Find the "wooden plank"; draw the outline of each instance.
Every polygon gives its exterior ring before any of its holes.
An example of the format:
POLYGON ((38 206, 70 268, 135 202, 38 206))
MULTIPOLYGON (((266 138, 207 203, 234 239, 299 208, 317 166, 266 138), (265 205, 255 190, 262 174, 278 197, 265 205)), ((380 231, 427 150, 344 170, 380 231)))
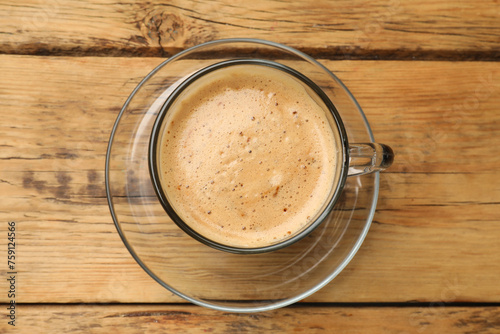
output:
POLYGON ((293 46, 319 57, 334 59, 358 58, 371 59, 498 59, 500 52, 498 41, 500 37, 500 10, 495 0, 480 1, 462 0, 451 3, 445 0, 425 0, 417 2, 395 0, 318 1, 303 0, 287 2, 269 0, 243 1, 177 0, 166 2, 135 1, 129 0, 114 2, 93 0, 85 2, 85 6, 78 0, 52 0, 48 1, 30 0, 19 3, 14 0, 7 0, 0 3, 0 52, 13 54, 74 55, 110 55, 163 56, 200 43, 216 39, 238 37, 249 37, 267 39, 293 46))
MULTIPOLYGON (((393 146, 397 154, 394 166, 381 176, 381 192, 374 223, 362 248, 346 269, 329 285, 306 300, 318 302, 404 302, 413 300, 435 302, 500 302, 498 279, 500 272, 500 202, 500 180, 497 167, 500 162, 500 145, 495 135, 500 129, 498 106, 500 102, 500 64, 492 62, 411 62, 330 61, 324 60, 324 64, 339 75, 363 106, 378 140, 393 146)), ((155 58, 30 57, 2 55, 0 59, 0 111, 2 118, 0 132, 0 222, 16 221, 18 225, 19 302, 31 303, 44 302, 181 302, 146 275, 127 252, 114 228, 106 202, 104 184, 104 162, 108 136, 121 105, 138 82, 162 60, 155 58)), ((3 250, 7 241, 2 237, 0 243, 3 250)), ((2 295, 0 301, 7 302, 7 295, 2 295)))
MULTIPOLYGON (((119 333, 123 334, 164 332, 169 333, 288 333, 302 332, 314 334, 338 332, 347 333, 486 333, 497 333, 500 329, 500 307, 444 307, 440 305, 432 305, 421 307, 379 307, 367 306, 363 307, 341 306, 296 306, 273 311, 250 314, 229 313, 210 310, 190 305, 81 305, 18 305, 15 330, 25 333, 44 333, 48 332, 67 333, 119 333)), ((0 325, 0 331, 11 329, 4 318, 0 325)))

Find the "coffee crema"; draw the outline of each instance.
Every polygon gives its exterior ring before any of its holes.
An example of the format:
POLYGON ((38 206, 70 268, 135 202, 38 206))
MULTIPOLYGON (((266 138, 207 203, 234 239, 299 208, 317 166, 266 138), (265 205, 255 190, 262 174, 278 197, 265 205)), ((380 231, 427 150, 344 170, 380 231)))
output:
POLYGON ((322 100, 305 84, 293 76, 273 67, 250 64, 238 64, 217 69, 192 82, 177 98, 170 107, 163 121, 157 154, 159 176, 162 187, 170 204, 182 220, 194 231, 215 242, 233 247, 250 248, 269 246, 296 234, 315 220, 324 209, 339 178, 337 166, 340 147, 338 132, 333 131, 326 116, 329 112, 322 100))

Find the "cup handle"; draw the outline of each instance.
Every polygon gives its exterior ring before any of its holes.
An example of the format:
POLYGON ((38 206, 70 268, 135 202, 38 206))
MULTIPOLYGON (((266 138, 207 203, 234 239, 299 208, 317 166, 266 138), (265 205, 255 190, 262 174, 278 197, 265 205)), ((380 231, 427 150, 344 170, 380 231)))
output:
POLYGON ((394 157, 394 151, 388 146, 383 144, 373 143, 357 143, 349 145, 349 163, 348 176, 352 176, 361 175, 373 172, 381 171, 389 167, 393 163, 394 157))

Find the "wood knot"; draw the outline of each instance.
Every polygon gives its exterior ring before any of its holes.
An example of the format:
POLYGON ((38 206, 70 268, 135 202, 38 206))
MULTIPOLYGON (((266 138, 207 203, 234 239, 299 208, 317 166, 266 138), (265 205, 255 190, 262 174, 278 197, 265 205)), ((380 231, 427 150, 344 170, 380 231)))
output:
POLYGON ((181 41, 184 34, 183 20, 175 14, 159 11, 158 10, 150 13, 140 22, 140 27, 143 37, 148 41, 150 45, 157 45, 163 48, 169 46, 177 41, 181 41))

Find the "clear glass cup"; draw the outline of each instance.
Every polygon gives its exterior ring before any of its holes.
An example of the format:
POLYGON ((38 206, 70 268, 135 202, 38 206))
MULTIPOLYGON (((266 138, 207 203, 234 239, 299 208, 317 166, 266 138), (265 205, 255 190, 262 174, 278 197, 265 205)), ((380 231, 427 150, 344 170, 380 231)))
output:
POLYGON ((249 39, 229 39, 206 43, 186 50, 162 63, 145 78, 133 92, 121 110, 111 134, 106 161, 106 188, 111 214, 122 240, 134 258, 149 275, 170 291, 196 304, 224 311, 253 312, 273 309, 293 303, 310 295, 331 281, 348 263, 359 248, 367 233, 375 211, 379 182, 378 172, 392 164, 393 154, 389 147, 375 143, 366 118, 354 98, 338 78, 312 58, 292 48, 268 41, 249 39), (281 246, 261 252, 226 252, 193 238, 183 230, 165 213, 164 206, 158 197, 150 173, 150 138, 159 114, 168 99, 185 80, 202 69, 224 61, 244 60, 255 59, 280 64, 301 73, 314 83, 334 106, 333 119, 338 119, 344 140, 342 181, 322 215, 307 232, 281 246))
MULTIPOLYGON (((248 58, 246 59, 233 59, 220 62, 201 69, 187 78, 174 90, 160 110, 153 127, 149 150, 149 165, 152 181, 157 195, 166 212, 177 225, 188 234, 197 240, 216 249, 241 254, 253 254, 274 251, 288 246, 305 237, 323 222, 333 208, 341 193, 347 177, 353 175, 364 174, 386 168, 392 163, 393 155, 392 150, 388 146, 381 144, 365 143, 349 144, 343 122, 335 106, 322 89, 301 72, 275 61, 248 58), (312 218, 310 223, 284 238, 260 247, 238 247, 213 240, 194 229, 182 217, 182 212, 178 212, 170 201, 166 187, 162 184, 159 160, 161 160, 159 150, 161 139, 164 135, 168 117, 171 107, 176 104, 182 103, 182 94, 198 81, 219 70, 242 65, 258 67, 262 69, 273 70, 278 70, 302 86, 315 99, 317 104, 323 106, 330 129, 338 138, 339 149, 336 153, 336 159, 337 163, 332 165, 330 169, 335 170, 332 177, 332 187, 329 191, 328 198, 312 218)), ((205 159, 211 159, 207 155, 205 159)), ((192 201, 192 197, 187 200, 192 201)))

